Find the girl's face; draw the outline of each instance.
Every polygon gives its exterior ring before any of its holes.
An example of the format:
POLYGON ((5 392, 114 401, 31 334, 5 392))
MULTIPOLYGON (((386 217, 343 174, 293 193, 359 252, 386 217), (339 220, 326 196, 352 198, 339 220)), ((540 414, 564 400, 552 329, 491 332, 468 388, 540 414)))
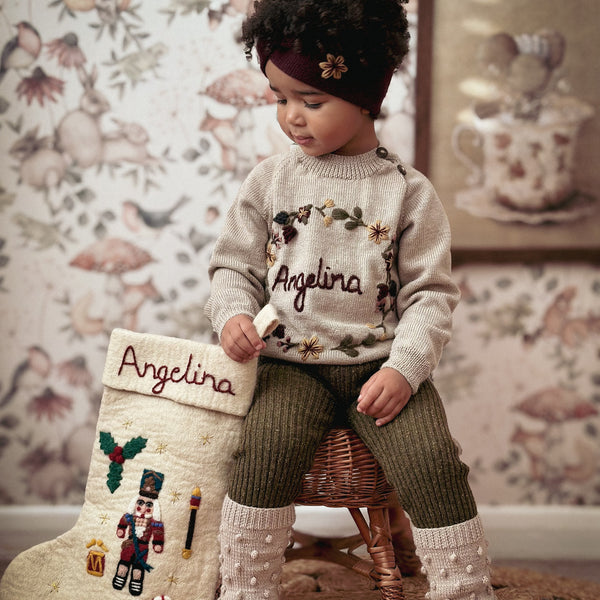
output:
POLYGON ((278 99, 277 114, 278 123, 285 134, 293 141, 300 146, 304 153, 311 156, 319 156, 331 153, 346 155, 355 155, 362 154, 376 148, 378 144, 373 121, 366 110, 335 96, 323 92, 287 75, 268 60, 265 70, 270 86, 278 99))

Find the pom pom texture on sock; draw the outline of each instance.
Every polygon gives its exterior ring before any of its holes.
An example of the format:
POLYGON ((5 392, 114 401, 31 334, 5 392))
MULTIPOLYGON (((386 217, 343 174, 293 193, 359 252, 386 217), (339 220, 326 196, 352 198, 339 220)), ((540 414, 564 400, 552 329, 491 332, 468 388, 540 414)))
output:
POLYGON ((224 503, 220 532, 221 542, 221 600, 277 600, 280 596, 280 583, 285 551, 291 539, 294 517, 294 505, 281 508, 256 508, 239 505, 226 496, 224 503))
POLYGON ((468 521, 452 526, 430 529, 421 529, 413 527, 413 534, 417 553, 423 565, 422 571, 427 577, 430 587, 426 597, 430 600, 494 600, 495 596, 491 585, 490 570, 490 563, 487 553, 487 546, 480 518, 478 516, 468 521))

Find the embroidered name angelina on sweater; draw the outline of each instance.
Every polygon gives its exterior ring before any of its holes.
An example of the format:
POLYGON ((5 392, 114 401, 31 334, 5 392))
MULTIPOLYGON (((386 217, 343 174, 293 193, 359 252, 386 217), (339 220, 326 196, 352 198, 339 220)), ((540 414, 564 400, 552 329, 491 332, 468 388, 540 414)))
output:
POLYGON ((311 289, 334 290, 337 286, 339 290, 348 293, 354 293, 362 295, 361 283, 359 277, 355 275, 347 275, 343 273, 331 273, 331 267, 323 265, 323 258, 320 258, 317 272, 306 273, 302 272, 290 274, 288 265, 281 265, 271 288, 274 293, 280 284, 285 292, 293 291, 297 292, 294 302, 294 307, 297 312, 303 312, 307 290, 311 289))

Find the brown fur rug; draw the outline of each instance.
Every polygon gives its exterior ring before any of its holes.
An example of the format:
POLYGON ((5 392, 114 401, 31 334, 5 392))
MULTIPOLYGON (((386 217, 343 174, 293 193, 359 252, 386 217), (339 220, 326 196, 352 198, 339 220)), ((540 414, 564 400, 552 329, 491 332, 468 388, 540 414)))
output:
MULTIPOLYGON (((289 561, 285 566, 283 584, 286 600, 378 600, 381 596, 369 579, 346 568, 338 565, 315 560, 300 560, 289 561)), ((492 583, 495 589, 498 600, 600 600, 600 584, 541 573, 530 570, 511 567, 494 567, 493 572, 492 583)), ((426 591, 426 579, 421 575, 402 578, 405 600, 423 600, 426 591)))

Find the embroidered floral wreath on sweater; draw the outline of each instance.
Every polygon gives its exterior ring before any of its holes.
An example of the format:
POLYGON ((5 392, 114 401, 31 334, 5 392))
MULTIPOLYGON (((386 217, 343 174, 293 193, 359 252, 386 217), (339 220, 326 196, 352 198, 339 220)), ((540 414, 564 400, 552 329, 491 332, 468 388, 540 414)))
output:
MULTIPOLYGON (((346 230, 353 231, 361 227, 366 229, 369 241, 379 245, 383 242, 389 242, 381 254, 382 259, 385 263, 386 279, 377 285, 378 290, 376 310, 382 315, 379 323, 366 323, 367 327, 372 330, 381 329, 382 331, 378 336, 373 333, 368 334, 362 341, 356 343, 350 334, 343 338, 338 346, 331 349, 340 351, 353 358, 358 356, 360 347, 370 347, 378 342, 387 340, 387 334, 384 322, 387 315, 396 308, 396 303, 399 287, 396 281, 392 279, 391 274, 394 256, 394 238, 389 238, 390 227, 382 224, 380 219, 371 224, 364 223, 362 209, 356 205, 350 215, 346 210, 336 207, 333 199, 327 198, 320 207, 308 203, 294 212, 279 211, 273 219, 275 225, 272 230, 271 237, 266 250, 266 259, 268 267, 274 267, 277 257, 277 250, 284 245, 292 243, 298 234, 297 224, 307 225, 314 213, 319 213, 326 228, 331 227, 335 221, 343 221, 346 230)), ((304 338, 299 342, 292 341, 285 333, 285 324, 280 324, 275 330, 272 335, 280 340, 276 343, 285 353, 295 347, 303 360, 318 359, 325 348, 320 344, 318 336, 313 335, 310 339, 304 338)))

